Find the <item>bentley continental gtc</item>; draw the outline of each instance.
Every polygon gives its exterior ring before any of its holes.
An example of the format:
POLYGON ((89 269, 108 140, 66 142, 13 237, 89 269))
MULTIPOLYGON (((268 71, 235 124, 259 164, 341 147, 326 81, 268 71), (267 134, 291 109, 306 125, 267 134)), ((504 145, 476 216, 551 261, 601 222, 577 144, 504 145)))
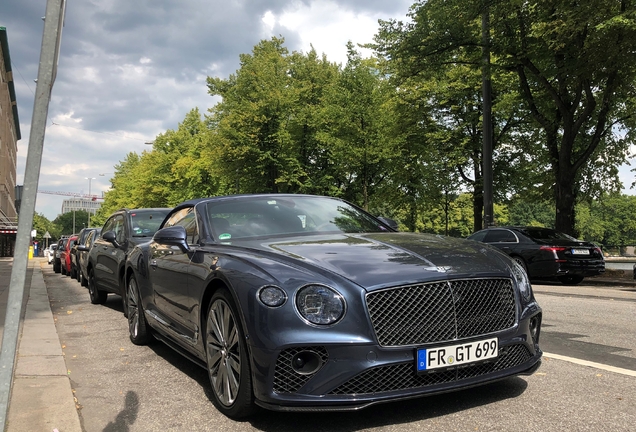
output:
POLYGON ((344 200, 318 196, 274 194, 270 195, 241 195, 190 200, 172 209, 151 241, 137 245, 126 262, 125 282, 130 338, 136 345, 161 340, 207 370, 211 384, 211 398, 216 407, 227 416, 237 418, 251 414, 257 406, 278 411, 356 410, 375 404, 458 390, 518 375, 530 375, 540 366, 542 353, 539 344, 542 310, 535 300, 526 272, 519 264, 497 249, 483 243, 453 238, 396 231, 388 219, 377 218, 344 200))

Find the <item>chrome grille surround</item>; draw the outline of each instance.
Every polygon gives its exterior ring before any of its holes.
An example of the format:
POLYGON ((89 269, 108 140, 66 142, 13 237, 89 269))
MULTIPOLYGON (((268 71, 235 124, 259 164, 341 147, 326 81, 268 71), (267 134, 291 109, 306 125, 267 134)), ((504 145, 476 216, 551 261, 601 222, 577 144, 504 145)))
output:
POLYGON ((294 347, 283 350, 279 355, 275 366, 273 388, 274 392, 281 394, 284 393, 294 393, 297 391, 324 366, 328 359, 328 354, 324 346, 310 346, 308 347, 294 347), (321 356, 321 366, 313 374, 300 374, 295 371, 292 366, 292 360, 295 355, 303 351, 313 351, 321 356))
POLYGON ((438 384, 449 383, 482 376, 521 365, 529 360, 532 356, 527 347, 523 343, 500 348, 496 361, 478 364, 466 367, 423 374, 416 374, 414 362, 402 363, 378 367, 367 370, 357 375, 330 392, 331 395, 354 395, 373 394, 426 387, 438 384))
POLYGON ((366 301, 373 327, 379 344, 386 347, 408 346, 450 341, 492 333, 508 329, 514 326, 517 320, 515 296, 512 281, 506 278, 494 278, 490 279, 468 279, 444 281, 391 288, 366 294, 366 301))

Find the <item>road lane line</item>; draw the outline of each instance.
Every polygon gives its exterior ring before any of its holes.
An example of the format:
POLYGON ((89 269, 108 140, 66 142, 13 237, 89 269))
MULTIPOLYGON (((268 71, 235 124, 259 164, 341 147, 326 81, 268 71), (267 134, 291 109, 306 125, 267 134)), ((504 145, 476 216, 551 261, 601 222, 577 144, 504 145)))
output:
POLYGON ((631 370, 594 362, 569 357, 556 354, 548 353, 544 352, 543 356, 547 358, 551 358, 565 361, 580 365, 592 367, 603 370, 620 374, 636 377, 636 371, 631 370))

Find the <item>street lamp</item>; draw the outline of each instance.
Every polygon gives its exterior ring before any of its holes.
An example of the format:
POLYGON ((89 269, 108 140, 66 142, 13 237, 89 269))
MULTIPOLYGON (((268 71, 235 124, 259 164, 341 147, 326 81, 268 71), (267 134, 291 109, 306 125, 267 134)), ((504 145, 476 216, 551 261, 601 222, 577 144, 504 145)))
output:
MULTIPOLYGON (((93 179, 97 179, 95 178, 84 178, 88 180, 89 184, 88 191, 89 199, 90 201, 91 189, 91 183, 93 179)), ((88 216, 87 227, 90 227, 90 222, 91 208, 89 204, 88 212, 88 216)))

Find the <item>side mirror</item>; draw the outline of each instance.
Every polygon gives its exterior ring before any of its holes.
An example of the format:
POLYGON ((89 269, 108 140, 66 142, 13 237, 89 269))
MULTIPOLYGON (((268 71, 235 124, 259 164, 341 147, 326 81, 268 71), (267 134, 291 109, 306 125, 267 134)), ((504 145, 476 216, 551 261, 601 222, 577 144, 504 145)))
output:
POLYGON ((86 252, 90 250, 89 249, 86 245, 78 245, 77 248, 78 251, 86 252))
POLYGON ((183 252, 187 252, 190 249, 187 242, 187 234, 185 228, 182 226, 173 226, 165 228, 159 230, 154 234, 153 239, 156 243, 167 245, 174 245, 179 247, 183 252))
POLYGON ((108 242, 112 243, 115 247, 119 248, 121 245, 117 242, 116 237, 116 235, 114 231, 106 231, 102 236, 102 238, 108 242))
POLYGON ((398 223, 394 220, 389 218, 383 217, 378 217, 378 219, 387 225, 394 230, 397 231, 399 230, 398 223))

